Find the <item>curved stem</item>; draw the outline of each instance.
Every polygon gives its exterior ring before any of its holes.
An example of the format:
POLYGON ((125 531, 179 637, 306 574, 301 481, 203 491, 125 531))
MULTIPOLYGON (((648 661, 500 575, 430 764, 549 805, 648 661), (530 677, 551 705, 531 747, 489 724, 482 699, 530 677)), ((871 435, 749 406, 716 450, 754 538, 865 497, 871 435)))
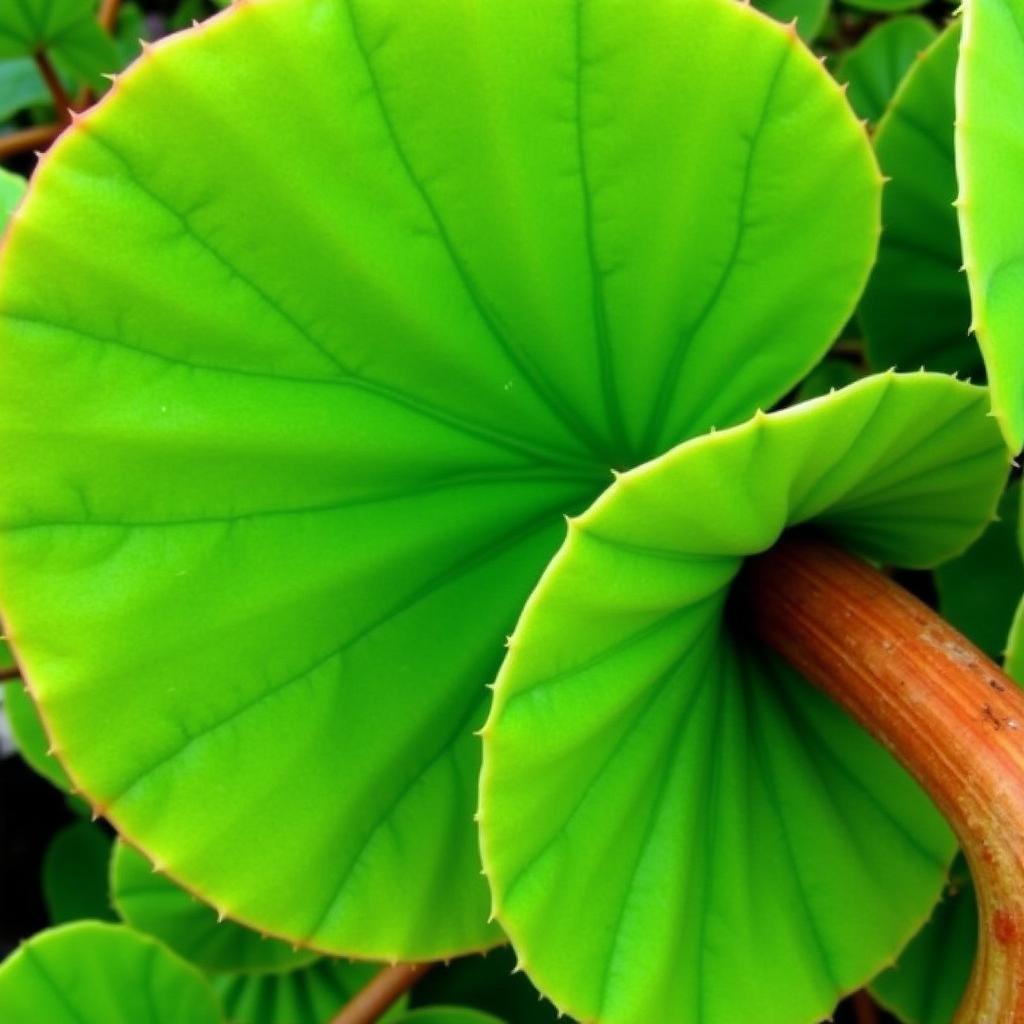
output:
POLYGON ((5 135, 0 135, 0 161, 27 151, 45 148, 60 134, 64 126, 56 124, 51 124, 31 127, 5 135))
POLYGON ((432 963, 403 963, 382 969, 371 981, 350 1000, 332 1020, 329 1024, 373 1024, 385 1012, 432 967, 432 963))
POLYGON ((107 34, 112 34, 116 26, 120 4, 121 0, 102 0, 97 16, 98 22, 107 34))
POLYGON ((72 102, 65 89, 55 68, 44 50, 40 49, 33 54, 33 58, 46 85, 52 97, 59 120, 65 123, 70 121, 72 106, 72 102))
POLYGON ((788 537, 767 553, 751 561, 742 582, 743 610, 756 635, 831 697, 889 749, 925 789, 956 832, 971 869, 979 904, 979 945, 970 983, 955 1017, 955 1024, 1024 1024, 1024 694, 998 667, 926 606, 864 562, 817 539, 788 537))

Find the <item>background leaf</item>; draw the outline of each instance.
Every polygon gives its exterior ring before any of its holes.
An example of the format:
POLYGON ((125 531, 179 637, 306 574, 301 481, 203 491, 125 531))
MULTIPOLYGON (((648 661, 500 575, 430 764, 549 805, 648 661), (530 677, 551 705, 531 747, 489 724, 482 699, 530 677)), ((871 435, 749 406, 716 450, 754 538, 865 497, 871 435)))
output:
POLYGON ((43 860, 41 874, 44 897, 53 925, 83 919, 117 920, 110 903, 108 873, 112 840, 98 825, 85 821, 79 821, 67 826, 51 841, 43 860))
POLYGON ((625 475, 570 527, 569 535, 531 597, 510 641, 484 737, 480 811, 482 850, 497 913, 531 979, 554 1003, 579 1018, 613 1024, 666 1020, 681 1024, 821 1020, 844 994, 867 981, 914 934, 942 887, 955 844, 938 812, 884 750, 829 700, 743 634, 742 609, 728 613, 728 595, 745 556, 770 548, 785 528, 808 522, 870 558, 907 566, 931 565, 965 547, 992 515, 1008 464, 983 391, 937 375, 871 377, 836 394, 694 440, 625 475))
POLYGON ((224 1024, 213 993, 199 972, 153 940, 121 926, 89 921, 60 926, 36 935, 0 964, 0 1019, 6 1024, 145 1024, 224 1024))
POLYGON ((810 41, 817 37, 823 27, 829 8, 829 0, 758 0, 757 7, 781 22, 788 23, 796 19, 798 34, 806 41, 810 41))
POLYGON ((969 334, 970 302, 964 276, 954 201, 957 188, 953 155, 953 88, 961 25, 955 23, 933 44, 907 76, 878 127, 874 143, 884 173, 892 177, 883 194, 883 232, 878 259, 859 309, 872 367, 914 370, 922 366, 976 376, 982 373, 981 354, 969 334))
POLYGON ((933 42, 937 35, 936 29, 925 17, 909 15, 883 21, 870 30, 856 45, 843 53, 835 68, 838 81, 849 83, 848 98, 855 111, 862 117, 874 122, 880 118, 889 104, 900 82, 919 54, 933 42))

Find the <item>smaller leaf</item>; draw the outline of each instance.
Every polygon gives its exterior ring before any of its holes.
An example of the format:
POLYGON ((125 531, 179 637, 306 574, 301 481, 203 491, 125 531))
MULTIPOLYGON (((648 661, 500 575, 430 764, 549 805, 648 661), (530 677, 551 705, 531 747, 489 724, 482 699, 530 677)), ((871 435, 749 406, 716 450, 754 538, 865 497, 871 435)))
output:
POLYGON ((884 13, 896 13, 915 9, 925 6, 928 0, 845 0, 850 6, 866 11, 884 13))
MULTIPOLYGON (((0 167, 0 231, 4 226, 25 193, 27 186, 25 179, 0 167)), ((0 78, 0 90, 3 84, 0 78)))
POLYGON ((198 971, 154 940, 121 925, 86 920, 43 931, 21 946, 0 965, 0 1020, 8 1024, 224 1024, 213 991, 198 971))
POLYGON ((857 367, 843 359, 827 358, 812 370, 798 388, 795 401, 801 402, 825 395, 831 391, 840 389, 854 382, 862 376, 857 367))
POLYGON ((282 971, 310 964, 321 955, 312 950, 295 950, 284 942, 264 938, 256 932, 230 921, 219 921, 217 911, 194 897, 154 869, 144 856, 122 841, 117 841, 111 862, 111 886, 114 905, 127 923, 162 940, 174 951, 209 971, 234 972, 282 971))
POLYGON ((874 28, 852 48, 843 54, 837 65, 836 76, 839 81, 849 83, 848 98, 855 111, 862 117, 874 123, 881 117, 892 98, 900 82, 917 57, 937 36, 936 30, 927 19, 918 15, 909 15, 884 21, 874 28))
POLYGON ((50 742, 35 706, 25 687, 16 683, 5 687, 5 705, 10 726, 20 754, 31 768, 67 794, 73 788, 70 780, 56 758, 49 754, 50 742))
POLYGON ((33 60, 25 56, 0 60, 0 121, 4 121, 19 112, 30 107, 49 104, 52 99, 33 60))
POLYGON ((1020 484, 1014 482, 1004 494, 999 506, 998 517, 963 555, 939 567, 935 574, 940 599, 939 608, 944 617, 994 659, 1002 659, 1015 610, 1024 588, 1024 568, 1018 543, 1018 523, 1020 503, 1020 484))
POLYGON ((870 988, 877 1000, 906 1024, 950 1024, 967 984, 974 958, 978 925, 977 911, 972 882, 961 854, 951 870, 949 888, 928 922, 906 948, 895 965, 875 979, 870 988))
POLYGON ((757 0, 756 6, 780 22, 788 23, 796 19, 798 33, 804 41, 810 42, 818 36, 825 22, 829 7, 829 0, 757 0))
POLYGON ((52 923, 59 924, 84 919, 117 920, 109 900, 108 869, 112 839, 98 826, 86 821, 78 821, 64 828, 54 837, 46 851, 42 865, 42 885, 44 897, 52 923))

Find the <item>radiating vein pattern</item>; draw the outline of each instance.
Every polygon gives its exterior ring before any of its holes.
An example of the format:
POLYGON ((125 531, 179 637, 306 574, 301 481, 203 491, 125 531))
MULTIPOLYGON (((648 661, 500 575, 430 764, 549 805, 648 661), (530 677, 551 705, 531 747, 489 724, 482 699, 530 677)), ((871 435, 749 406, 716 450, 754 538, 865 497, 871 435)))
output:
MULTIPOLYGON (((168 874, 231 918, 328 952, 413 959, 443 957, 497 942, 473 821, 485 701, 519 611, 564 534, 563 515, 581 513, 621 471, 710 426, 727 427, 786 393, 826 348, 854 306, 876 243, 880 180, 866 138, 831 79, 789 30, 728 0, 488 0, 253 0, 151 49, 47 155, 13 221, 0 265, 0 579, 0 610, 58 754, 77 787, 168 874)), ((647 742, 673 745, 668 719, 699 756, 713 702, 700 698, 684 722, 677 672, 664 664, 665 679, 607 711, 600 742, 580 754, 603 786, 598 756, 647 742)), ((627 660, 670 644, 682 622, 713 617, 724 562, 708 561, 709 597, 619 653, 627 660)), ((675 791, 632 811, 631 823, 656 832, 675 791)), ((647 846, 636 848, 637 878, 647 872, 647 846)))
POLYGON ((895 954, 927 914, 944 881, 954 842, 937 812, 888 754, 831 702, 744 635, 742 608, 730 604, 730 590, 745 558, 771 547, 785 528, 813 526, 874 559, 912 566, 929 565, 964 548, 992 515, 1008 463, 983 390, 934 374, 888 374, 803 405, 690 441, 621 477, 584 514, 571 521, 567 538, 535 589, 512 636, 486 726, 479 812, 484 860, 498 916, 531 978, 559 1007, 579 1019, 624 1024, 670 1019, 679 1024, 727 1024, 748 1018, 775 1024, 827 1017, 842 993, 862 984, 895 954))

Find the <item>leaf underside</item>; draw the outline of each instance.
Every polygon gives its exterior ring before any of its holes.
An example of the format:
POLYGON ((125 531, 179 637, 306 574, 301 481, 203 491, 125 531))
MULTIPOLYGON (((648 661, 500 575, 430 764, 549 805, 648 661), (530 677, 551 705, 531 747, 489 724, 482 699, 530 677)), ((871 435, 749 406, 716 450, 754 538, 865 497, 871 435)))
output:
POLYGON ((958 213, 975 330, 985 362, 992 395, 992 409, 1013 452, 1024 446, 1024 190, 1019 185, 1024 178, 1024 0, 969 0, 965 5, 963 41, 956 76, 956 166, 960 187, 958 213))
POLYGON ((871 559, 923 567, 962 550, 992 515, 1008 463, 983 390, 932 374, 872 377, 833 395, 687 443, 622 477, 578 520, 531 597, 512 637, 485 733, 480 815, 483 854, 497 913, 533 982, 562 1009, 583 1020, 622 1024, 671 1019, 676 1024, 729 1024, 742 1019, 777 1024, 824 1019, 842 995, 868 980, 898 951, 928 913, 945 879, 955 843, 937 812, 889 755, 830 701, 742 634, 742 614, 727 611, 729 589, 746 556, 768 549, 786 527, 809 523, 871 559))
POLYGON ((374 957, 437 958, 497 942, 472 820, 486 692, 522 603, 565 532, 561 514, 582 510, 623 469, 711 426, 735 423, 781 396, 816 362, 853 307, 876 241, 880 179, 862 129, 811 52, 763 14, 725 0, 589 1, 280 0, 247 3, 152 49, 59 141, 38 171, 0 264, 0 442, 7 452, 0 501, 0 570, 4 619, 63 763, 96 805, 168 874, 234 919, 325 951, 374 957))

